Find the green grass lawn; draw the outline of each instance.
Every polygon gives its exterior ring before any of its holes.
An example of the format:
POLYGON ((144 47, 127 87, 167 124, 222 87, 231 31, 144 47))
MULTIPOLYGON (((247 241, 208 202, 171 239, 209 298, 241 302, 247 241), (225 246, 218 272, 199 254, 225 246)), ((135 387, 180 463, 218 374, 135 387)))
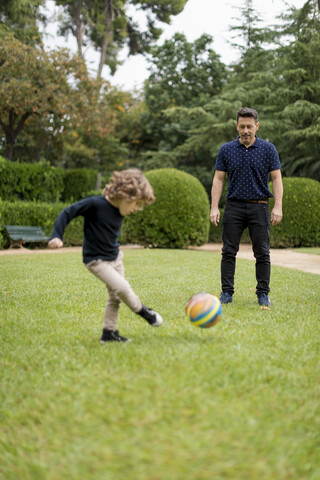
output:
POLYGON ((231 480, 320 480, 320 371, 319 276, 276 267, 272 268, 272 310, 261 310, 256 303, 253 261, 237 260, 235 303, 224 307, 221 321, 209 331, 194 327, 185 319, 184 306, 192 294, 202 291, 220 295, 220 254, 201 251, 132 250, 124 252, 127 278, 144 303, 158 310, 164 318, 164 326, 153 329, 124 305, 121 310, 119 332, 133 340, 129 343, 100 345, 99 341, 106 295, 105 287, 83 267, 80 254, 72 253, 9 256, 0 258, 1 388, 0 480, 231 480))
POLYGON ((300 253, 304 253, 311 254, 320 255, 320 247, 310 247, 304 248, 300 247, 302 248, 297 248, 291 249, 295 252, 300 253))

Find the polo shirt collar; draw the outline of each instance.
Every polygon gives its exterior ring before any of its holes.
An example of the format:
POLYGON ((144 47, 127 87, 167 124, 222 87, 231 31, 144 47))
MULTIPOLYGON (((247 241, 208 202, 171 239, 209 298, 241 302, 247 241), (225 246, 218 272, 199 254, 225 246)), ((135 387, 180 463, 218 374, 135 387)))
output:
MULTIPOLYGON (((248 148, 254 147, 258 148, 260 144, 261 141, 259 137, 256 134, 256 141, 248 148)), ((239 147, 244 146, 240 141, 240 136, 238 136, 236 140, 237 144, 236 146, 239 147)))

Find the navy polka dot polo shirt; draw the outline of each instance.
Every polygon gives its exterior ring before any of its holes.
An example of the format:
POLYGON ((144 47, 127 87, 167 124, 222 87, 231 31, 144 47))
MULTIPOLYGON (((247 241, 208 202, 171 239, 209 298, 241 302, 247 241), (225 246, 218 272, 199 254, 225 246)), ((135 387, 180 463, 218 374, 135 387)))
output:
POLYGON ((256 136, 256 141, 248 148, 241 144, 238 137, 236 140, 224 144, 220 149, 216 160, 215 169, 222 171, 227 172, 229 178, 227 198, 231 199, 246 200, 257 200, 259 199, 273 197, 268 185, 270 171, 281 169, 278 153, 274 145, 267 141, 261 139, 256 136))

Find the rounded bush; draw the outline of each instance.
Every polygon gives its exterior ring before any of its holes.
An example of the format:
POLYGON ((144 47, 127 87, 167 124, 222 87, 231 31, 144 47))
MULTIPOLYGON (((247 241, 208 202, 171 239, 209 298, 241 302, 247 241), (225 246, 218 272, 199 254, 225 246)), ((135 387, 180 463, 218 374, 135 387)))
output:
MULTIPOLYGON (((319 216, 320 194, 320 183, 314 179, 295 177, 283 178, 284 193, 283 202, 283 220, 279 225, 271 226, 271 235, 270 244, 272 248, 311 247, 315 247, 320 246, 320 225, 319 216)), ((222 242, 222 228, 223 208, 220 208, 221 216, 221 220, 218 227, 210 226, 209 241, 218 243, 222 242)), ((241 239, 241 243, 250 243, 250 237, 248 229, 245 229, 241 239)), ((274 200, 270 199, 270 215, 274 205, 274 200)), ((272 190, 272 185, 270 182, 270 187, 272 190)))
MULTIPOLYGON (((320 194, 320 183, 314 179, 295 177, 283 179, 284 192, 283 203, 283 219, 280 224, 271 228, 271 247, 275 248, 302 247, 315 247, 320 246, 320 225, 319 216, 320 194)), ((274 204, 274 200, 270 200, 270 210, 272 210, 274 204)))
POLYGON ((152 205, 145 207, 143 211, 126 217, 122 229, 121 239, 122 243, 136 243, 142 245, 163 248, 185 248, 191 245, 201 245, 207 242, 209 230, 209 202, 207 194, 200 181, 191 175, 179 170, 167 168, 146 172, 146 176, 154 189, 156 200, 152 205))

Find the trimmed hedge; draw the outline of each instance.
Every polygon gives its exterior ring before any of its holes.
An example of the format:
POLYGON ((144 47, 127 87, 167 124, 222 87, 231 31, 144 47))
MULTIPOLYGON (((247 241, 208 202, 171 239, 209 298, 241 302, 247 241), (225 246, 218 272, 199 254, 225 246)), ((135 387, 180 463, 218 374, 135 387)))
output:
MULTIPOLYGON (((203 190, 201 183, 192 177, 185 182, 185 178, 177 180, 170 170, 163 169, 145 174, 154 187, 157 199, 154 205, 148 206, 143 211, 125 218, 122 234, 120 239, 121 243, 137 243, 156 246, 174 248, 175 235, 182 246, 185 246, 185 238, 191 239, 195 246, 206 242, 208 226, 209 208, 207 196, 203 197, 203 190), (191 228, 191 238, 181 231, 176 235, 176 228, 183 228, 183 222, 191 228), (157 172, 166 171, 165 175, 159 175, 159 182, 157 172), (188 211, 181 213, 180 201, 182 206, 188 211), (175 192, 175 184, 176 180, 179 186, 175 192), (177 210, 179 218, 175 215, 177 210)), ((320 183, 312 179, 296 178, 284 178, 284 218, 280 224, 271 228, 271 248, 310 247, 320 246, 320 227, 319 216, 320 194, 320 183)), ((55 219, 58 215, 70 202, 66 204, 60 203, 55 204, 28 202, 4 202, 0 200, 0 248, 7 248, 10 244, 4 228, 4 224, 33 225, 41 226, 46 234, 50 236, 55 219)), ((83 217, 78 217, 68 225, 64 238, 65 246, 81 245, 83 238, 83 217)), ((221 242, 222 220, 218 228, 210 226, 210 242, 221 242)), ((242 236, 242 242, 250 241, 247 228, 242 236)), ((271 199, 270 210, 274 207, 271 199)), ((190 177, 190 175, 180 172, 184 176, 190 177)))
MULTIPOLYGON (((74 169, 64 170, 63 181, 63 190, 61 196, 62 202, 73 201, 77 201, 86 197, 89 196, 90 191, 94 190, 96 185, 97 179, 97 171, 90 169, 86 169, 83 168, 79 169, 74 169)), ((102 194, 99 191, 98 194, 102 194)))
MULTIPOLYGON (((270 246, 274 248, 313 247, 320 246, 320 221, 319 217, 320 205, 320 183, 314 179, 294 177, 296 178, 283 178, 284 193, 283 202, 283 220, 279 225, 271 226, 271 233, 270 246)), ((223 209, 220 209, 221 213, 221 220, 218 227, 210 226, 209 242, 218 243, 222 242, 222 225, 223 209)), ((250 242, 249 230, 245 228, 241 241, 242 243, 246 243, 250 242)), ((270 199, 270 214, 274 204, 274 200, 270 199)))
MULTIPOLYGON (((48 237, 50 236, 55 221, 60 212, 69 204, 55 203, 57 204, 29 202, 16 202, 12 203, 0 201, 0 217, 1 221, 0 236, 0 248, 8 248, 10 244, 9 238, 5 229, 5 225, 21 225, 40 226, 48 237)), ((77 217, 67 226, 64 237, 64 246, 82 245, 83 237, 83 217, 77 217)), ((37 244, 30 244, 30 248, 35 248, 37 244)))
POLYGON ((190 245, 202 245, 208 241, 209 223, 209 200, 206 192, 199 180, 189 174, 175 169, 166 168, 147 172, 146 176, 153 187, 156 199, 155 203, 146 207, 142 212, 138 212, 125 218, 122 231, 121 240, 126 243, 137 243, 141 245, 163 248, 184 248, 190 245))
POLYGON ((14 201, 18 200, 31 201, 52 202, 63 201, 61 202, 76 201, 87 196, 89 191, 91 191, 95 188, 97 179, 97 174, 96 170, 90 169, 72 169, 68 170, 41 164, 31 164, 14 162, 8 161, 0 157, 0 198, 7 201, 14 201))
POLYGON ((1 226, 4 225, 3 217, 2 212, 2 201, 0 197, 0 248, 1 250, 3 243, 4 245, 4 239, 1 226))
MULTIPOLYGON (((271 247, 275 248, 304 247, 315 247, 320 246, 320 182, 307 178, 283 178, 284 189, 283 208, 283 219, 280 224, 271 228, 271 247)), ((272 210, 274 203, 273 198, 270 202, 270 210, 272 210)))

